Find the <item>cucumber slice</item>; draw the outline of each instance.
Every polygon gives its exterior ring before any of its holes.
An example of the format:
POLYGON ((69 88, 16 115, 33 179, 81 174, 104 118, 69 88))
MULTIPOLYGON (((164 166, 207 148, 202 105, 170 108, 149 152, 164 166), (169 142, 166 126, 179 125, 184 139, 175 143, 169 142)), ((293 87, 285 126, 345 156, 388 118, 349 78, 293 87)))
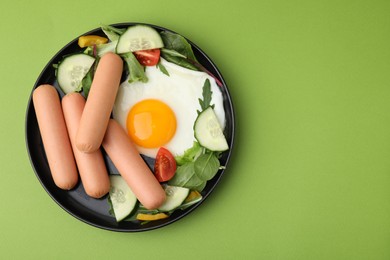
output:
POLYGON ((149 26, 145 25, 136 25, 128 28, 119 38, 116 50, 117 53, 120 54, 142 50, 146 50, 150 49, 161 48, 164 46, 163 42, 158 32, 153 28, 149 26))
POLYGON ((110 183, 111 187, 109 193, 113 208, 116 219, 118 222, 122 220, 130 214, 133 210, 135 206, 137 201, 136 197, 124 179, 119 175, 110 175, 110 183))
POLYGON ((60 87, 65 94, 73 92, 77 92, 81 90, 81 82, 82 80, 88 72, 95 61, 95 58, 90 56, 86 54, 76 54, 65 57, 59 64, 57 70, 57 80, 60 87))
POLYGON ((166 194, 166 199, 164 203, 157 209, 165 212, 170 211, 180 206, 187 197, 189 193, 190 190, 187 188, 175 186, 165 185, 164 189, 166 194))
POLYGON ((211 151, 224 151, 229 149, 229 147, 225 137, 223 133, 217 117, 212 107, 208 107, 208 108, 201 112, 198 116, 195 122, 194 127, 195 138, 197 139, 201 146, 205 147, 211 151))

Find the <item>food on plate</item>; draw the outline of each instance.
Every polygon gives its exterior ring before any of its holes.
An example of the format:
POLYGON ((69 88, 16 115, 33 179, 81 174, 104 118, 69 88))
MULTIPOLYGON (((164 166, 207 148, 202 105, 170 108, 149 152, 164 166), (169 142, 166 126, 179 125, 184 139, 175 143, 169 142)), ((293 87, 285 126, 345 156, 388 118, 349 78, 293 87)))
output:
POLYGON ((61 90, 66 94, 63 99, 63 109, 81 178, 86 193, 92 197, 99 198, 108 192, 111 210, 117 221, 149 221, 167 218, 176 210, 185 209, 203 200, 202 192, 207 182, 215 176, 224 167, 219 160, 223 152, 230 148, 224 134, 226 122, 223 97, 221 89, 222 83, 198 62, 190 45, 183 36, 164 30, 157 30, 147 25, 134 25, 127 28, 116 28, 112 26, 101 26, 107 38, 95 35, 86 35, 79 38, 78 44, 82 49, 77 53, 65 56, 61 62, 55 65, 57 81, 61 90), (100 149, 101 145, 121 175, 108 175, 100 149), (144 159, 154 166, 152 171, 144 159))
POLYGON ((160 57, 160 49, 152 49, 148 50, 142 50, 134 52, 134 55, 141 65, 146 66, 154 66, 158 64, 160 57))
POLYGON ((85 153, 78 150, 75 144, 75 139, 78 127, 79 127, 81 117, 85 104, 85 98, 79 93, 74 92, 68 94, 63 97, 61 102, 64 116, 75 158, 78 170, 85 192, 90 196, 94 198, 100 198, 109 192, 110 188, 110 182, 109 177, 102 153, 100 149, 90 153, 85 153))
POLYGON ((106 130, 121 78, 123 66, 123 61, 117 54, 111 53, 106 53, 99 61, 92 83, 91 87, 81 119, 78 131, 76 137, 76 145, 79 150, 85 152, 94 152, 100 147, 106 130))
POLYGON ((168 212, 175 209, 175 208, 179 207, 188 196, 190 191, 190 189, 182 187, 172 186, 168 185, 164 185, 164 189, 167 197, 165 201, 158 209, 163 212, 168 212))
POLYGON ((210 106, 201 112, 196 119, 194 127, 195 137, 201 146, 205 147, 211 151, 225 151, 229 149, 229 147, 223 133, 221 126, 218 121, 218 119, 215 113, 213 108, 210 106))
POLYGON ((170 180, 174 176, 177 167, 175 159, 171 153, 166 149, 163 147, 161 147, 158 152, 155 160, 154 169, 154 174, 159 182, 165 182, 170 180))
POLYGON ((82 80, 87 74, 90 70, 95 61, 95 58, 89 55, 81 53, 77 53, 79 54, 75 54, 68 56, 64 57, 56 67, 56 71, 58 83, 60 87, 65 94, 77 91, 80 91, 81 87, 82 80))
POLYGON ((160 212, 162 213, 157 213, 153 214, 149 213, 138 213, 136 217, 136 219, 144 222, 153 221, 164 219, 168 218, 169 216, 168 214, 164 213, 160 212))
POLYGON ((59 96, 56 89, 50 85, 41 85, 33 91, 32 99, 44 147, 50 170, 55 184, 60 188, 66 190, 72 189, 78 183, 78 175, 76 166, 64 119, 59 96))
POLYGON ((113 116, 121 125, 125 129, 136 144, 140 153, 152 158, 156 157, 158 149, 162 146, 167 149, 175 156, 181 156, 187 149, 191 148, 195 140, 194 133, 194 123, 198 115, 197 112, 200 108, 198 99, 202 98, 202 88, 206 79, 210 81, 212 94, 210 103, 214 104, 214 110, 222 129, 225 125, 225 116, 222 93, 214 79, 205 72, 195 71, 182 67, 167 61, 162 58, 160 62, 165 68, 169 72, 169 76, 165 75, 160 69, 155 66, 145 68, 145 73, 148 79, 145 83, 140 81, 129 83, 127 79, 120 85, 113 109, 113 116))
POLYGON ((78 39, 78 46, 82 48, 90 46, 98 45, 102 44, 107 43, 108 39, 107 38, 96 35, 88 35, 84 36, 80 36, 78 39))
POLYGON ((137 203, 137 199, 135 195, 125 181, 122 176, 118 175, 110 175, 110 182, 111 184, 109 193, 111 202, 115 217, 118 222, 122 220, 126 217, 132 212, 135 207, 137 203))
POLYGON ((137 151, 137 149, 124 130, 114 119, 110 119, 106 133, 102 143, 103 147, 119 172, 144 207, 148 209, 155 209, 162 205, 166 198, 165 193, 162 187, 137 151))
POLYGON ((117 44, 116 51, 119 54, 144 50, 148 50, 160 48, 164 46, 163 42, 160 36, 156 30, 149 26, 145 25, 136 25, 128 27, 126 31, 120 36, 117 44))

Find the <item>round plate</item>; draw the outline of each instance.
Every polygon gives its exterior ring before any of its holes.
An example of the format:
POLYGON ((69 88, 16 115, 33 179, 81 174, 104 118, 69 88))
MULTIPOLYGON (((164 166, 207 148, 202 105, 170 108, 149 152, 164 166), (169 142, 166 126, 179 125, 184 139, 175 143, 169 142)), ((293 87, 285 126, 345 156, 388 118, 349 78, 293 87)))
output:
MULTIPOLYGON (((124 221, 117 223, 114 217, 109 214, 109 205, 107 199, 107 195, 100 199, 95 199, 88 196, 85 192, 80 181, 76 187, 70 191, 65 191, 60 189, 54 184, 46 157, 38 125, 34 108, 30 95, 29 101, 26 114, 26 143, 31 163, 37 177, 44 188, 54 201, 67 212, 78 219, 93 226, 108 230, 126 232, 134 232, 151 230, 168 225, 178 220, 187 215, 200 205, 211 193, 214 189, 222 176, 225 170, 220 170, 213 179, 210 180, 202 192, 203 199, 198 203, 184 210, 177 210, 166 219, 150 222, 142 225, 138 222, 124 221)), ((225 135, 230 146, 230 150, 223 153, 222 157, 220 158, 221 164, 226 166, 230 157, 232 151, 234 135, 234 116, 233 107, 230 95, 225 82, 217 68, 207 55, 193 43, 187 39, 192 46, 195 55, 199 62, 216 77, 220 80, 223 86, 221 88, 224 100, 224 107, 226 115, 226 122, 225 135)), ((76 38, 60 50, 47 64, 38 78, 34 86, 32 91, 41 84, 51 84, 56 87, 62 98, 63 94, 59 87, 55 77, 55 70, 52 66, 61 60, 63 56, 80 51, 76 38)), ((84 34, 88 35, 92 34, 105 36, 100 27, 84 34)), ((131 25, 140 24, 138 23, 123 23, 119 24, 113 24, 114 27, 121 28, 126 28, 131 25)), ((109 158, 105 155, 106 163, 110 173, 115 170, 109 158)), ((147 24, 159 31, 168 29, 153 25, 147 24)), ((151 167, 154 162, 144 158, 151 167)))

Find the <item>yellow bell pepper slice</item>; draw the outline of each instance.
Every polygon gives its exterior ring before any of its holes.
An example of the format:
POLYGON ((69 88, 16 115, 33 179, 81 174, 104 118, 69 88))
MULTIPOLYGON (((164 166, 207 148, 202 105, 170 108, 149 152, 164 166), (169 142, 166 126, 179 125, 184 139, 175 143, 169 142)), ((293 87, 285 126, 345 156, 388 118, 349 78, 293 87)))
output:
POLYGON ((136 220, 145 221, 152 221, 162 219, 168 218, 170 216, 164 213, 150 214, 138 213, 136 217, 138 219, 136 220))
POLYGON ((80 36, 78 39, 78 45, 82 48, 89 46, 97 45, 107 43, 108 41, 108 39, 107 38, 96 35, 89 35, 85 36, 80 36))
POLYGON ((201 195, 198 191, 194 190, 191 190, 190 194, 188 196, 185 200, 184 203, 186 203, 196 199, 200 197, 201 197, 201 195))

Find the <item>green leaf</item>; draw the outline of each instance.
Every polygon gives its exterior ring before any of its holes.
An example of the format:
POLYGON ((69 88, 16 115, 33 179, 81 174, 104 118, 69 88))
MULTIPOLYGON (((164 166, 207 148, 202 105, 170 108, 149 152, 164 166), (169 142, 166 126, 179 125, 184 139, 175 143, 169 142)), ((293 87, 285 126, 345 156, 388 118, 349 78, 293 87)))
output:
POLYGON ((160 34, 164 44, 164 48, 174 50, 183 55, 187 58, 196 61, 196 59, 191 46, 186 39, 182 36, 178 34, 167 31, 162 31, 160 34))
POLYGON ((201 192, 205 187, 207 183, 207 181, 205 181, 203 182, 197 186, 195 187, 193 187, 193 189, 198 191, 201 192))
POLYGON ((83 53, 91 56, 94 57, 93 46, 90 46, 86 47, 84 51, 83 52, 83 53))
POLYGON ((97 56, 102 57, 105 53, 110 52, 116 53, 116 46, 118 41, 116 39, 115 41, 111 41, 107 43, 98 45, 96 47, 97 56))
POLYGON ((79 87, 82 89, 85 98, 87 99, 92 83, 97 67, 98 63, 99 63, 100 59, 98 56, 88 72, 82 80, 79 87))
POLYGON ((161 62, 161 60, 159 60, 159 61, 156 66, 157 66, 158 69, 160 69, 160 71, 164 74, 168 76, 170 76, 169 73, 166 68, 161 62))
POLYGON ((203 87, 202 95, 202 99, 198 99, 202 110, 197 112, 199 113, 209 107, 211 103, 212 95, 211 87, 209 79, 206 79, 204 84, 203 87))
POLYGON ((165 53, 161 53, 161 55, 164 59, 177 65, 188 69, 198 71, 197 67, 187 60, 187 59, 176 56, 172 56, 172 55, 165 53))
POLYGON ((194 163, 194 167, 195 173, 199 178, 200 179, 204 181, 207 181, 213 178, 219 170, 220 164, 219 160, 213 152, 203 154, 197 158, 195 162, 194 163))
POLYGON ((146 83, 148 80, 145 73, 144 68, 137 60, 132 52, 129 52, 122 55, 121 55, 124 59, 127 65, 129 72, 129 78, 128 82, 130 83, 140 81, 146 83))
POLYGON ((198 142, 194 141, 193 146, 185 151, 183 155, 179 156, 176 156, 175 158, 177 165, 182 165, 186 163, 195 161, 195 160, 203 151, 203 149, 198 142))
POLYGON ((183 67, 193 70, 198 70, 197 66, 193 65, 195 61, 196 63, 196 59, 191 46, 183 36, 170 32, 166 31, 162 31, 160 34, 164 44, 164 48, 162 49, 161 56, 168 61, 176 64, 183 67))
POLYGON ((89 71, 86 75, 82 80, 81 82, 81 86, 80 87, 82 88, 85 98, 87 98, 92 84, 94 73, 94 66, 92 66, 89 71))
POLYGON ((101 25, 101 28, 102 30, 106 35, 109 39, 111 41, 115 41, 119 39, 120 35, 122 35, 126 30, 126 28, 121 29, 113 27, 114 26, 106 25, 101 25))
POLYGON ((176 57, 187 59, 188 58, 184 55, 172 49, 170 49, 162 48, 161 51, 163 53, 171 56, 176 57))
POLYGON ((198 177, 195 173, 194 163, 190 162, 178 167, 174 176, 168 183, 169 185, 183 187, 189 188, 191 189, 200 185, 203 181, 200 179, 198 177))

